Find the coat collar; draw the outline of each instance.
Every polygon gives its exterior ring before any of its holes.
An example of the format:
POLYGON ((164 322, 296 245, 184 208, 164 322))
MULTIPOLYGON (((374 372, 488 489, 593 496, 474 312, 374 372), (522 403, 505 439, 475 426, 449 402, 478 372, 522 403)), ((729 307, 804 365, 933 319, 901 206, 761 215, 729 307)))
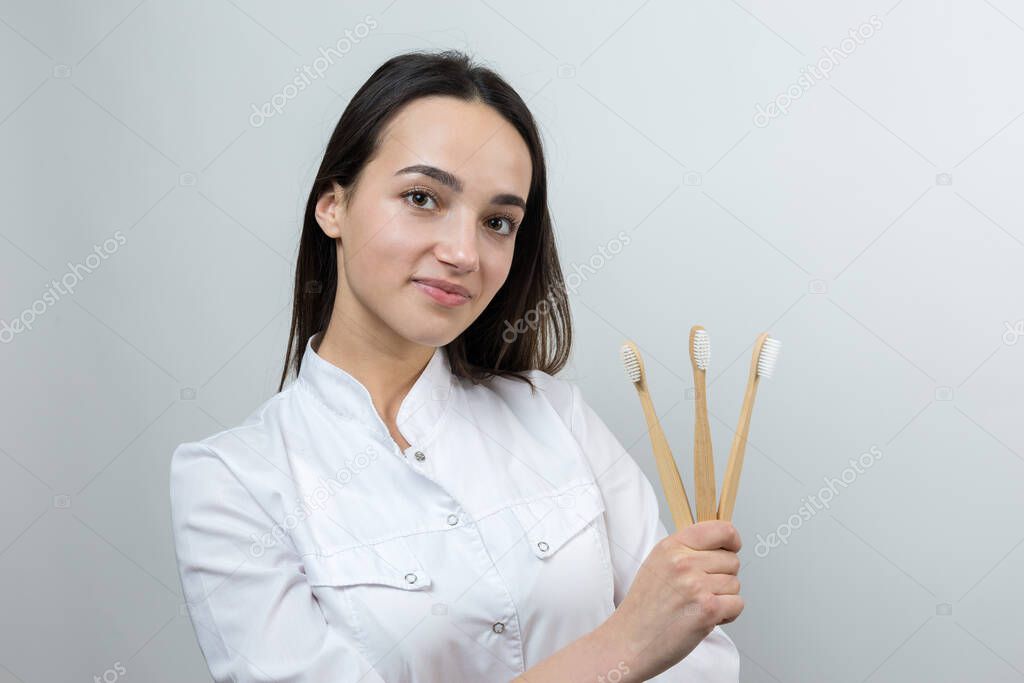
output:
MULTIPOLYGON (((361 423, 391 441, 390 433, 373 404, 371 395, 364 385, 346 371, 322 358, 316 351, 323 336, 322 330, 307 340, 298 379, 325 405, 343 418, 361 423)), ((400 405, 396 420, 399 431, 413 447, 423 446, 432 438, 451 399, 453 388, 456 384, 445 347, 435 347, 434 353, 400 405)))

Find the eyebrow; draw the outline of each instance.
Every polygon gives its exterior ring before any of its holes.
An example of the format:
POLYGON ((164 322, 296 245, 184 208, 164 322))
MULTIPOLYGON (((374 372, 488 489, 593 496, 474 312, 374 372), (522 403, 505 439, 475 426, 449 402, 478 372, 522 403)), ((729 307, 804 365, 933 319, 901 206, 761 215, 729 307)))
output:
MULTIPOLYGON (((403 168, 396 172, 395 175, 410 174, 421 174, 432 178, 458 193, 462 192, 464 188, 462 181, 454 175, 442 169, 429 165, 419 164, 403 168)), ((509 193, 501 193, 491 198, 490 203, 498 205, 505 205, 516 206, 526 211, 526 203, 524 199, 517 195, 509 193)))

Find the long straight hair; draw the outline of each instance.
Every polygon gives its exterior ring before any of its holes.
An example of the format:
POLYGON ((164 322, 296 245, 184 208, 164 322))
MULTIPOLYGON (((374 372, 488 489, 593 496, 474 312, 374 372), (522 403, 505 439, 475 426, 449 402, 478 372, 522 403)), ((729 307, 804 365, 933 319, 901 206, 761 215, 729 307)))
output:
POLYGON ((290 368, 298 375, 306 342, 312 335, 328 328, 339 281, 335 240, 324 233, 315 218, 315 207, 321 195, 332 190, 334 181, 347 190, 342 201, 348 203, 362 169, 374 155, 384 128, 401 107, 418 98, 437 94, 487 104, 516 128, 530 150, 532 175, 524 218, 519 228, 509 275, 490 303, 464 332, 446 346, 452 373, 476 383, 495 375, 523 380, 535 391, 532 381, 521 373, 535 368, 553 375, 564 367, 571 351, 572 329, 567 293, 557 253, 547 202, 546 170, 541 140, 534 120, 527 106, 514 89, 492 70, 473 63, 467 55, 457 51, 431 52, 418 51, 398 55, 384 62, 357 91, 344 111, 329 140, 306 205, 295 273, 292 317, 287 351, 278 390, 282 390, 290 368))

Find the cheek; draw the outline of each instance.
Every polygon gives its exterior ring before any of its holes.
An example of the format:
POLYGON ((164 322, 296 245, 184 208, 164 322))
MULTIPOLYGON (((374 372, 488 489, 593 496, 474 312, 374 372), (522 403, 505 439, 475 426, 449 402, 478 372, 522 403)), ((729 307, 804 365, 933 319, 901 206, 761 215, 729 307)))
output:
POLYGON ((411 264, 415 262, 416 246, 408 239, 397 219, 383 223, 371 222, 364 223, 346 254, 346 268, 350 274, 353 286, 372 296, 377 292, 399 286, 412 275, 411 264))
POLYGON ((357 216, 353 217, 355 250, 352 256, 353 260, 361 258, 375 261, 375 265, 387 267, 390 261, 414 250, 417 232, 409 214, 401 209, 399 205, 382 200, 378 203, 362 207, 357 216))
POLYGON ((484 288, 488 295, 488 301, 500 289, 505 282, 511 267, 513 250, 510 245, 506 248, 496 249, 482 258, 481 265, 485 270, 484 288))
POLYGON ((388 206, 386 202, 382 200, 377 202, 366 201, 357 211, 350 214, 351 224, 350 232, 354 246, 354 255, 358 253, 379 250, 388 236, 398 230, 398 225, 402 219, 401 214, 395 212, 394 208, 388 206))

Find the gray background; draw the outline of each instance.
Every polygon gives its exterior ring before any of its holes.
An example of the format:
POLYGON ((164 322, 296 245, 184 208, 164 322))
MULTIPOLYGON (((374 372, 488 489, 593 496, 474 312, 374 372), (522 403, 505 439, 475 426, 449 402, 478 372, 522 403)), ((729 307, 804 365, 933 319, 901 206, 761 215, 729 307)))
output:
POLYGON ((767 330, 784 342, 776 377, 761 384, 735 520, 744 537, 743 616, 728 629, 742 652, 742 681, 1024 681, 1022 429, 1024 234, 1021 158, 1024 151, 1024 7, 1010 0, 845 2, 457 2, 284 3, 240 0, 0 2, 0 319, 8 323, 36 305, 34 324, 0 345, 0 586, 0 683, 82 680, 195 681, 209 679, 187 617, 183 616, 168 516, 168 461, 174 445, 234 425, 274 392, 285 345, 299 216, 328 135, 353 91, 388 57, 411 48, 463 48, 501 72, 528 100, 544 131, 559 249, 567 274, 596 263, 571 289, 578 343, 567 371, 660 489, 638 402, 617 358, 626 337, 641 346, 658 409, 691 493, 692 400, 686 341, 690 324, 705 324, 712 338, 711 409, 719 477, 724 471, 755 335, 767 330), (259 127, 249 115, 370 14, 378 26, 259 127), (875 14, 882 25, 765 127, 753 115, 875 14), (823 509, 800 519, 805 500, 871 448, 882 454, 823 509), (66 295, 45 302, 46 289, 118 233, 124 240, 66 295), (782 528, 790 536, 775 548, 757 543, 782 528), (630 244, 605 258, 621 230, 630 244))

